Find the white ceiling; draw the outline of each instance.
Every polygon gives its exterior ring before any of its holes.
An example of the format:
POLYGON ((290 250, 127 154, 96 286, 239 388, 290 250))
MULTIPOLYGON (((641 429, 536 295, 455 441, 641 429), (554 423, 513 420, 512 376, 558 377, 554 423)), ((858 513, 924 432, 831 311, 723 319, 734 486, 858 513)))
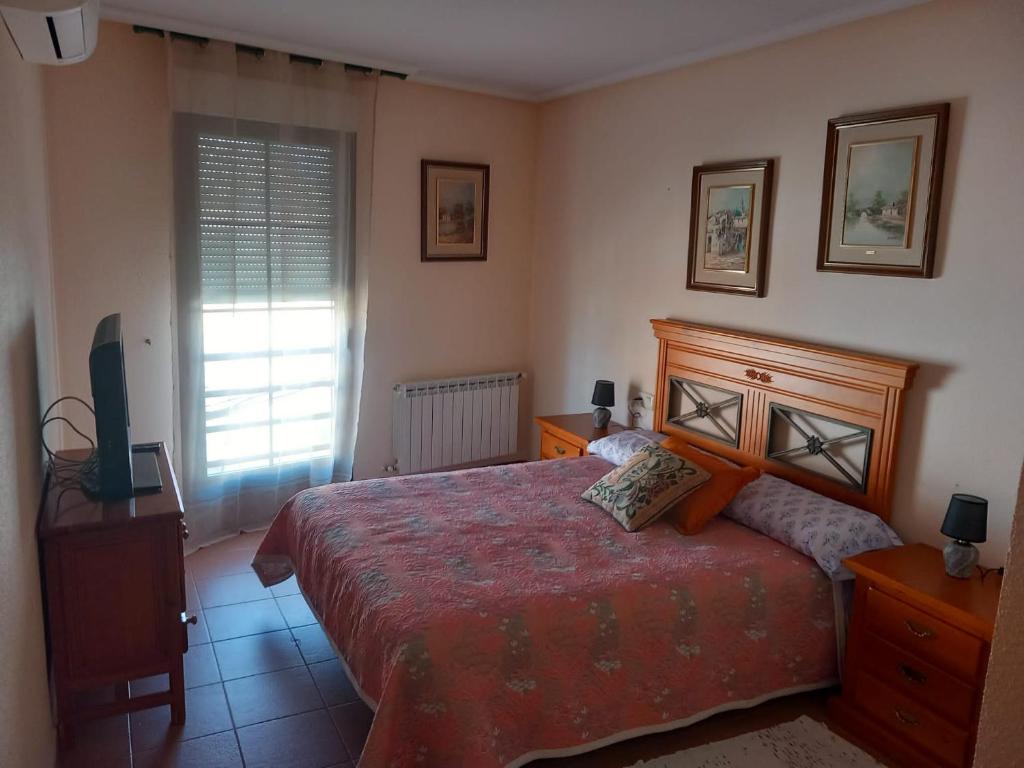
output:
POLYGON ((286 0, 113 0, 108 4, 100 0, 104 17, 329 59, 407 72, 416 80, 532 100, 543 100, 812 32, 849 21, 913 5, 927 0, 286 0))

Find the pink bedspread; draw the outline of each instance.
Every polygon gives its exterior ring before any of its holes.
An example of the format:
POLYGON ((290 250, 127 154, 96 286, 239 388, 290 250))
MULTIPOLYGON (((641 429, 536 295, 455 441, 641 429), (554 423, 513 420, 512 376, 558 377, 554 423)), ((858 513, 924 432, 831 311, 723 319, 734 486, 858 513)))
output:
POLYGON ((587 457, 324 486, 298 494, 281 509, 253 563, 266 586, 297 572, 299 583, 362 691, 378 705, 359 768, 520 765, 531 758, 662 728, 705 712, 831 681, 837 676, 831 585, 811 560, 766 537, 726 520, 714 520, 698 537, 683 537, 665 522, 627 534, 601 509, 580 499, 578 494, 611 468, 603 459, 587 457))

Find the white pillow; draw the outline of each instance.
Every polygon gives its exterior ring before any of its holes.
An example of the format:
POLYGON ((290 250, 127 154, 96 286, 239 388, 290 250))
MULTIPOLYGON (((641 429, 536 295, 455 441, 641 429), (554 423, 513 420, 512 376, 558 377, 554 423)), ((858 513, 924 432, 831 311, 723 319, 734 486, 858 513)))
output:
POLYGON ((852 578, 852 573, 841 564, 843 559, 866 551, 902 545, 900 538, 887 524, 874 514, 845 504, 769 474, 764 474, 743 488, 720 514, 770 537, 814 559, 826 574, 834 580, 852 578))
POLYGON ((646 445, 657 445, 666 438, 663 434, 649 430, 639 429, 628 429, 588 443, 588 453, 601 458, 618 466, 623 464, 646 445))

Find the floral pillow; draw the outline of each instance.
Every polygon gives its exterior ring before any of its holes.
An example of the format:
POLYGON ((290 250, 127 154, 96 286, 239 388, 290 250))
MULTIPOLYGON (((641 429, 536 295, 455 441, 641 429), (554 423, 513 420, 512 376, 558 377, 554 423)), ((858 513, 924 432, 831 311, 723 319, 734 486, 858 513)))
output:
POLYGON ((627 429, 590 442, 587 449, 589 454, 597 456, 615 465, 621 465, 631 458, 642 448, 647 445, 658 444, 666 438, 662 433, 641 429, 627 429))
POLYGON ((654 520, 684 496, 691 492, 709 479, 710 474, 699 466, 659 446, 653 444, 644 446, 624 463, 601 478, 580 496, 602 507, 627 531, 637 531, 654 520))
POLYGON ((769 474, 764 474, 741 490, 721 514, 783 543, 813 558, 832 580, 851 579, 852 575, 842 564, 843 559, 866 551, 902 545, 901 539, 885 522, 875 515, 829 498, 769 474))

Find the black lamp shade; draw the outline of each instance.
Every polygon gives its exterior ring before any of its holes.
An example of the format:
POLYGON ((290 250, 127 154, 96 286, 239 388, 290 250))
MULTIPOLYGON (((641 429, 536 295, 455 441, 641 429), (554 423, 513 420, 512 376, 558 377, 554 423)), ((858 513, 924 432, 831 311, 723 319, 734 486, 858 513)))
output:
POLYGON ((977 496, 966 494, 953 494, 950 501, 944 521, 941 528, 941 532, 948 537, 957 540, 971 542, 986 542, 987 524, 987 500, 977 496))
POLYGON ((592 405, 603 407, 614 407, 614 382, 607 380, 596 380, 592 401, 592 405))

